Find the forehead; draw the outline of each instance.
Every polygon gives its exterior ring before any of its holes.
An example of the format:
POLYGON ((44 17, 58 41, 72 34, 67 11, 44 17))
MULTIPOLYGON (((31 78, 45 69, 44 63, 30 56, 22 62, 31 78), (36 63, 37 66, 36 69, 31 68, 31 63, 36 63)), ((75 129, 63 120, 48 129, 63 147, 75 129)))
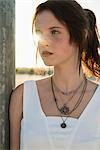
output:
POLYGON ((56 26, 61 26, 62 28, 63 25, 54 15, 51 11, 46 10, 42 12, 37 15, 35 22, 35 27, 38 28, 43 28, 41 27, 45 28, 51 26, 49 27, 56 26))

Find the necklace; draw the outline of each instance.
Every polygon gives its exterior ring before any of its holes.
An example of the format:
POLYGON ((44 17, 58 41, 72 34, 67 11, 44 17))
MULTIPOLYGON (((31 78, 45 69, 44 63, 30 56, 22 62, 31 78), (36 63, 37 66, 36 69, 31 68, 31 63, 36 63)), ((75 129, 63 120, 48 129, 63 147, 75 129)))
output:
POLYGON ((55 83, 54 81, 53 84, 57 90, 58 91, 64 95, 68 95, 73 93, 73 94, 77 92, 82 85, 84 81, 85 80, 83 80, 78 87, 74 90, 67 92, 65 92, 59 89, 55 83))
MULTIPOLYGON (((60 109, 59 107, 59 111, 63 114, 65 115, 68 114, 69 110, 70 111, 67 105, 69 101, 71 101, 74 96, 79 89, 79 86, 80 88, 83 84, 84 80, 83 80, 80 85, 79 85, 77 89, 75 89, 72 95, 67 101, 67 104, 66 101, 60 109)), ((58 100, 56 97, 56 104, 58 100)), ((55 86, 54 82, 51 83, 55 86)), ((68 95, 63 95, 66 96, 68 95)), ((53 90, 54 92, 54 89, 53 90)), ((57 89, 57 91, 58 91, 58 90, 57 89)))
POLYGON ((60 113, 61 118, 63 122, 62 122, 60 126, 63 128, 66 128, 67 124, 66 126, 66 121, 68 117, 68 115, 70 115, 73 111, 77 109, 77 108, 80 104, 81 103, 85 93, 87 85, 87 81, 85 77, 83 88, 83 89, 75 105, 72 110, 69 110, 69 106, 68 108, 64 103, 63 107, 59 108, 55 94, 54 90, 52 76, 51 78, 51 85, 53 96, 54 96, 54 100, 56 104, 57 108, 60 113), (65 114, 66 116, 65 120, 63 119, 63 115, 61 114, 65 114))

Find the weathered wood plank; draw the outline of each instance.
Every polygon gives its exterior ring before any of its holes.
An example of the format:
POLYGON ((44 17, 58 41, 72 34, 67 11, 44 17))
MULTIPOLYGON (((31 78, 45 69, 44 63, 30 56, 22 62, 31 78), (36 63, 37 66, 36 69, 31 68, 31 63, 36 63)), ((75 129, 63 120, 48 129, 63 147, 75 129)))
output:
POLYGON ((15 84, 15 0, 0 0, 0 150, 8 150, 9 148, 9 127, 8 116, 9 98, 11 91, 15 84))

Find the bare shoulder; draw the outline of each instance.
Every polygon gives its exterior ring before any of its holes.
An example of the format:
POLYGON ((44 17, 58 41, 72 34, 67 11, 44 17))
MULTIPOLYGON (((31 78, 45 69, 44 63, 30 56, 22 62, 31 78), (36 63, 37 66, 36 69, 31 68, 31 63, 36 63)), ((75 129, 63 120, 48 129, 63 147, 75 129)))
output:
POLYGON ((10 116, 11 118, 16 117, 18 117, 20 120, 22 116, 23 100, 23 84, 22 84, 20 85, 14 89, 11 95, 10 100, 10 109, 9 107, 10 112, 10 116))
POLYGON ((49 78, 40 79, 42 80, 37 80, 36 83, 38 87, 38 88, 42 88, 42 91, 44 89, 48 90, 49 87, 50 89, 50 85, 51 81, 50 83, 51 77, 47 77, 49 78))
POLYGON ((11 95, 11 99, 15 99, 20 97, 21 96, 22 98, 23 92, 23 84, 22 84, 20 85, 19 85, 13 90, 11 95))
POLYGON ((22 84, 18 86, 12 91, 12 92, 10 100, 10 103, 19 104, 17 103, 22 103, 23 95, 23 84, 22 84))
POLYGON ((49 82, 50 84, 51 77, 49 77, 39 80, 36 81, 36 82, 38 86, 48 86, 49 82))

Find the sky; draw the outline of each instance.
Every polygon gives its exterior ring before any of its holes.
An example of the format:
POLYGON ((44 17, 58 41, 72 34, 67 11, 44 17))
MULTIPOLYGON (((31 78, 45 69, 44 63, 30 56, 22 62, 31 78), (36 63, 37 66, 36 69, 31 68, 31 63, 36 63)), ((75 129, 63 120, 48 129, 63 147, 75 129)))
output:
MULTIPOLYGON (((36 62, 36 51, 33 40, 32 31, 32 19, 34 12, 35 9, 38 4, 47 0, 16 0, 16 15, 15 20, 16 26, 15 28, 16 32, 15 36, 15 40, 16 46, 15 44, 16 49, 15 53, 16 63, 16 68, 19 67, 26 67, 30 68, 35 67, 41 66, 40 67, 44 66, 43 62, 41 60, 37 62, 39 63, 37 65, 36 62)), ((77 0, 81 5, 84 8, 88 8, 94 11, 95 14, 97 18, 97 23, 99 31, 100 34, 100 6, 100 0, 77 0)))

